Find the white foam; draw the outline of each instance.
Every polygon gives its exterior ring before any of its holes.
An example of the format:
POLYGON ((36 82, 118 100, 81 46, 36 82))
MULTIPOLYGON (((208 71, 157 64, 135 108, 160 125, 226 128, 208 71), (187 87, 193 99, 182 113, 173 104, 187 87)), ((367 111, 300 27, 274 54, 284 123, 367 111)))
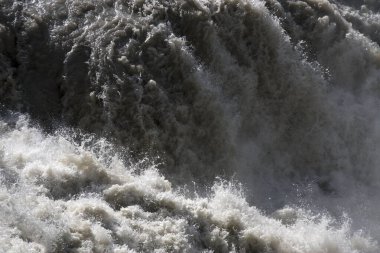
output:
POLYGON ((366 235, 350 230, 349 219, 339 222, 323 214, 314 215, 306 210, 287 208, 280 210, 271 218, 247 203, 240 188, 234 184, 222 181, 216 182, 207 197, 189 198, 172 188, 171 184, 153 167, 137 172, 133 165, 126 167, 118 157, 99 157, 99 153, 72 142, 69 138, 58 134, 46 135, 36 128, 28 126, 28 122, 21 117, 14 129, 3 122, 0 135, 1 165, 3 180, 1 186, 0 205, 1 249, 6 252, 60 252, 64 251, 87 252, 134 252, 198 252, 205 250, 216 252, 296 252, 309 253, 377 252, 377 244, 366 235))

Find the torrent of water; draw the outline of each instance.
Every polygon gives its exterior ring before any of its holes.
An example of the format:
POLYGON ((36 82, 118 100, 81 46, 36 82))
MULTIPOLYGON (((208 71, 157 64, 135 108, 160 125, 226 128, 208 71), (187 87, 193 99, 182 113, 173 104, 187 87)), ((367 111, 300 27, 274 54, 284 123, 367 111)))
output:
POLYGON ((58 0, 0 0, 0 252, 262 252, 287 253, 378 253, 380 237, 380 118, 377 110, 380 105, 380 3, 375 0, 58 0))

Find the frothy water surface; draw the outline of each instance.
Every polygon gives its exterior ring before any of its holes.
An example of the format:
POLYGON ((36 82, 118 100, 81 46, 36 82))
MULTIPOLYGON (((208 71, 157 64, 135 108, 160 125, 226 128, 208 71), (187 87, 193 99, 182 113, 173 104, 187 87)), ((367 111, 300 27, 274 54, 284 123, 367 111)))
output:
POLYGON ((221 180, 214 184, 207 197, 198 197, 188 198, 180 191, 176 191, 154 166, 143 169, 138 165, 127 165, 116 155, 110 155, 108 144, 101 140, 86 148, 59 134, 47 135, 32 126, 31 128, 22 116, 13 127, 1 121, 1 165, 2 169, 1 200, 1 247, 4 252, 229 252, 306 252, 314 253, 323 252, 376 252, 377 244, 360 231, 352 232, 348 220, 336 221, 324 214, 315 214, 301 208, 284 208, 271 215, 264 215, 261 211, 247 203, 239 186, 221 180))

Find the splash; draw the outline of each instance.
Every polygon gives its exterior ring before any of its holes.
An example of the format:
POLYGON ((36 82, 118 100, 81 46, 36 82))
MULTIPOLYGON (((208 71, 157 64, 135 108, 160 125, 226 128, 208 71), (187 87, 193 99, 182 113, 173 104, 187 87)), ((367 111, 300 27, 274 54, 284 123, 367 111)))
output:
MULTIPOLYGON (((17 120, 15 127, 1 121, 1 156, 0 160, 2 176, 0 209, 2 214, 0 222, 2 250, 6 252, 194 252, 316 252, 376 252, 377 244, 360 232, 351 232, 349 220, 345 219, 339 222, 324 214, 314 214, 300 208, 295 209, 288 207, 273 213, 272 218, 246 202, 242 190, 238 185, 220 180, 210 190, 206 197, 188 197, 182 192, 173 188, 170 182, 161 175, 155 166, 143 168, 138 164, 127 166, 117 154, 111 156, 109 151, 110 145, 99 139, 89 147, 98 147, 91 150, 61 134, 46 135, 36 128, 30 127, 23 116, 17 120)), ((83 138, 83 143, 89 142, 83 138)))

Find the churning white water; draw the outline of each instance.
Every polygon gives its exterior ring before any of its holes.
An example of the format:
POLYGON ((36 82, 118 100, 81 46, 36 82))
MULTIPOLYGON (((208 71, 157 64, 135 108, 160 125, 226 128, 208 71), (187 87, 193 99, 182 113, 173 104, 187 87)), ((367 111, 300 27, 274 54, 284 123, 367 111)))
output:
POLYGON ((287 207, 277 211, 271 216, 264 215, 261 211, 247 203, 239 186, 221 180, 215 183, 207 197, 186 198, 183 193, 174 190, 170 182, 160 175, 154 166, 143 169, 137 164, 125 165, 104 140, 83 140, 82 145, 78 144, 61 134, 47 135, 35 128, 29 126, 24 117, 20 117, 12 126, 1 121, 1 163, 2 171, 0 199, 1 221, 1 246, 3 252, 308 252, 312 253, 327 252, 376 252, 377 244, 359 231, 351 231, 348 219, 336 222, 325 214, 317 214, 298 208, 287 207), (88 142, 92 142, 92 146, 86 147, 88 142))
POLYGON ((380 237, 380 3, 375 0, 25 0, 0 0, 0 252, 208 252, 301 253, 378 253, 380 237))

